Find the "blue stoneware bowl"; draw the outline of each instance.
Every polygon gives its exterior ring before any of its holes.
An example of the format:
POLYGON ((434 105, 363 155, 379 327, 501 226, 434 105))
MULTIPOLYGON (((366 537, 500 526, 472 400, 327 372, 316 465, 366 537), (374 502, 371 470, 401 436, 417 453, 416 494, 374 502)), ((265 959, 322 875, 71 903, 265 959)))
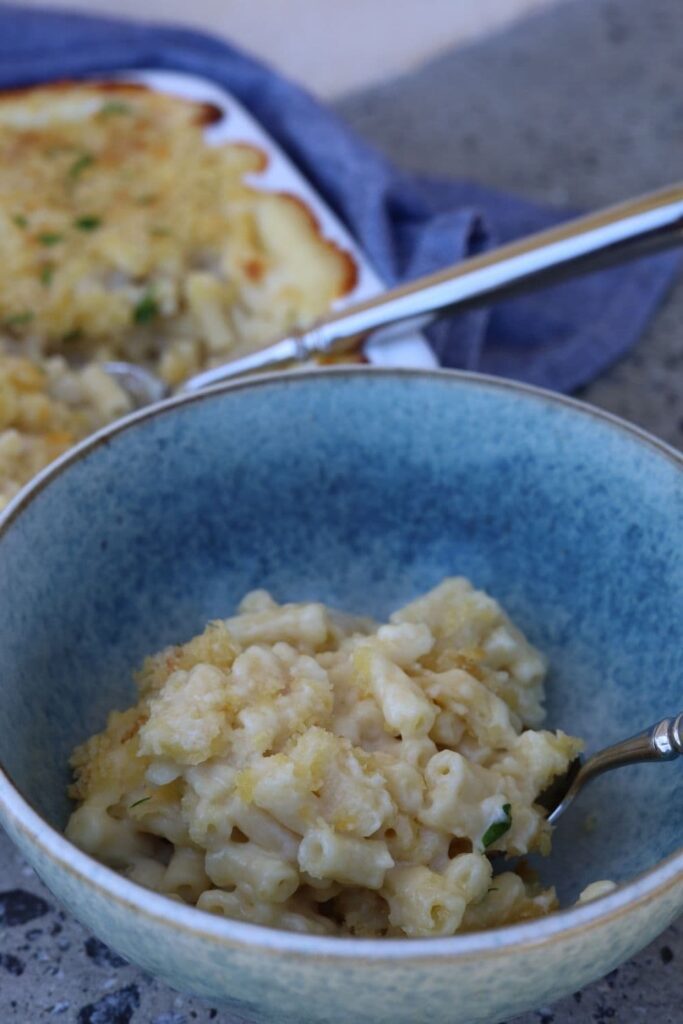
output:
POLYGON ((545 880, 556 883, 566 910, 544 919, 473 935, 418 940, 360 940, 299 935, 216 918, 139 888, 79 852, 61 836, 67 817, 67 756, 74 745, 103 726, 108 709, 131 702, 130 671, 146 653, 189 637, 212 618, 226 616, 247 589, 264 585, 282 599, 317 598, 347 609, 381 615, 450 574, 463 574, 494 594, 550 660, 548 723, 585 737, 590 751, 683 709, 683 457, 632 426, 572 401, 518 385, 462 374, 341 369, 242 382, 146 410, 95 436, 44 473, 3 515, 0 533, 0 819, 47 885, 90 928, 127 957, 176 986, 222 1002, 247 1022, 349 1022, 459 1024, 496 1021, 566 994, 613 968, 664 929, 683 908, 683 808, 681 763, 626 768, 596 782, 558 827, 553 855, 543 868, 545 880), (618 882, 616 891, 585 906, 570 908, 585 884, 605 877, 618 882))

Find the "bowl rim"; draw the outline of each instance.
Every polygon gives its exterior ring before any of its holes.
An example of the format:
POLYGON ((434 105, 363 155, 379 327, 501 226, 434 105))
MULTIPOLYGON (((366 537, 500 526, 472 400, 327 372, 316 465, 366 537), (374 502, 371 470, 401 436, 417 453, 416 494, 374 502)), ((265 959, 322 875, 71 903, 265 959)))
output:
MULTIPOLYGON (((683 845, 653 867, 643 871, 610 893, 589 902, 553 912, 548 916, 484 931, 429 938, 356 938, 298 933, 211 915, 194 907, 185 906, 130 881, 77 848, 61 832, 49 825, 15 786, 0 761, 0 809, 10 829, 74 879, 124 908, 152 919, 154 923, 184 932, 184 937, 211 941, 220 946, 280 954, 364 963, 381 961, 479 959, 568 939, 608 924, 654 900, 659 900, 683 882, 683 845)), ((0 543, 14 522, 52 480, 114 437, 143 422, 185 406, 235 392, 335 378, 367 377, 436 379, 456 385, 511 393, 546 404, 565 407, 581 416, 594 418, 663 457, 683 472, 683 454, 640 427, 586 402, 527 383, 466 371, 443 369, 411 369, 344 365, 255 375, 223 382, 196 393, 182 394, 136 411, 89 436, 41 471, 0 513, 0 543)))

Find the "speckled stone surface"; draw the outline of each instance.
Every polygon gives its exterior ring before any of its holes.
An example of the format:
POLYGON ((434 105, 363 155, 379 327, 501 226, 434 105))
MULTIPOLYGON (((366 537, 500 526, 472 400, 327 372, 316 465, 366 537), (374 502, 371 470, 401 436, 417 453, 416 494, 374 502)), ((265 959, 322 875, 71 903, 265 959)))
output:
MULTIPOLYGON (((539 199, 586 206, 616 199, 665 183, 683 167, 683 68, 679 59, 683 17, 680 0, 579 0, 468 50, 444 57, 415 75, 345 100, 338 106, 356 128, 404 165, 443 175, 462 174, 539 199)), ((21 1024, 51 1020, 80 1024, 190 1024, 194 1021, 238 1024, 238 1018, 197 1000, 180 996, 120 960, 63 913, 3 835, 0 839, 0 1021, 21 1024)), ((680 1024, 683 927, 674 926, 634 960, 575 996, 506 1022, 512 1024, 634 1024, 640 1021, 680 1024)), ((683 291, 680 284, 636 350, 580 396, 636 421, 676 445, 683 446, 683 291)))

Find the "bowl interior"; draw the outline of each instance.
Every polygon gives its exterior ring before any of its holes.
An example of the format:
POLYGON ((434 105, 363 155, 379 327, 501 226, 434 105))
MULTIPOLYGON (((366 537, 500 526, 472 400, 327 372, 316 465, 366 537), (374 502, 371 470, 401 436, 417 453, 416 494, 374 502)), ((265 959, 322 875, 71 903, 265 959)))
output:
MULTIPOLYGON (((563 402, 500 384, 453 375, 346 372, 302 375, 249 384, 164 409, 114 433, 69 463, 0 534, 0 762, 18 789, 51 824, 61 830, 69 813, 67 757, 73 745, 103 726, 108 709, 127 706, 132 697, 131 669, 149 652, 190 637, 212 618, 227 616, 247 589, 266 586, 280 599, 320 599, 343 608, 381 616, 449 574, 464 574, 494 595, 550 659, 547 724, 585 737, 589 751, 626 736, 683 705, 683 474, 676 458, 616 424, 563 402)), ((624 769, 595 783, 557 829, 554 852, 541 871, 568 901, 595 878, 627 879, 677 849, 683 830, 680 763, 624 769)))

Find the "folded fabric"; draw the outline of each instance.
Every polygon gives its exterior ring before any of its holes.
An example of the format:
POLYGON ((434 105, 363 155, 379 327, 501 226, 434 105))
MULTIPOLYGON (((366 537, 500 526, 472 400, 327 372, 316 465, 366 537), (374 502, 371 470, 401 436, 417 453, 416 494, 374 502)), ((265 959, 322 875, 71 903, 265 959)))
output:
MULTIPOLYGON (((129 69, 160 68, 205 76, 231 91, 288 152, 303 172, 347 224, 388 285, 419 276, 484 249, 556 223, 572 213, 543 207, 469 183, 412 177, 400 171, 350 131, 337 116, 296 85, 224 41, 187 29, 96 18, 72 13, 0 4, 0 88, 129 69)), ((499 374, 566 392, 585 384, 637 341, 677 271, 679 257, 666 253, 484 310, 454 316, 429 330, 430 341, 442 365, 499 374)))

